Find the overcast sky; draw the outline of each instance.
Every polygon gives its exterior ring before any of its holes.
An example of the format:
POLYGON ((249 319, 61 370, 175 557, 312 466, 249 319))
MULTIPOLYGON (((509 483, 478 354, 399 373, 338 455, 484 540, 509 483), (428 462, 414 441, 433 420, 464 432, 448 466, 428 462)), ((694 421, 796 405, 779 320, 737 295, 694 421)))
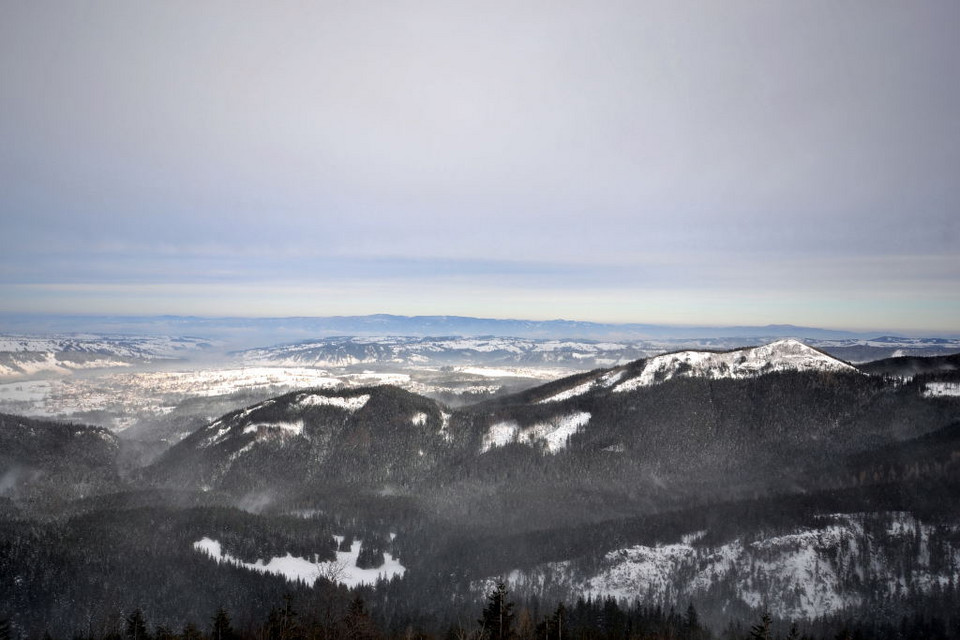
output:
POLYGON ((216 315, 456 314, 495 317, 696 324, 800 324, 840 328, 960 332, 960 2, 807 1, 609 2, 53 2, 0 0, 0 312, 153 313, 216 315))

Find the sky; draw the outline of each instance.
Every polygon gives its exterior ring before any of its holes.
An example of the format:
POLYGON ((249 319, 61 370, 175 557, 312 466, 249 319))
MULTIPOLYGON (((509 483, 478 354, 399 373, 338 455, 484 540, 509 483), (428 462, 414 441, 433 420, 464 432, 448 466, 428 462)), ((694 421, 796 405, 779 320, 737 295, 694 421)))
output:
POLYGON ((755 1, 293 2, 60 2, 0 0, 0 313, 163 314, 226 316, 315 316, 389 313, 707 325, 787 323, 820 327, 936 332, 960 330, 960 2, 861 0, 755 1))

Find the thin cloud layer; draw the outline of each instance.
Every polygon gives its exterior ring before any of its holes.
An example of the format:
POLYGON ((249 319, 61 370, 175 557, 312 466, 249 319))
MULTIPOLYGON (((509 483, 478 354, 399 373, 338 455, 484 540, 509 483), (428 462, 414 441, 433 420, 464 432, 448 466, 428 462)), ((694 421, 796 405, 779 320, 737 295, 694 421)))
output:
POLYGON ((291 313, 422 312, 649 321, 691 314, 710 322, 747 323, 758 313, 775 322, 941 329, 960 327, 960 186, 960 86, 954 81, 960 8, 954 2, 900 3, 492 3, 470 7, 439 3, 212 3, 7 5, 0 21, 0 268, 4 310, 240 314, 265 307, 291 313), (334 293, 325 302, 271 298, 270 289, 334 293), (243 289, 260 291, 257 306, 244 299, 243 289))

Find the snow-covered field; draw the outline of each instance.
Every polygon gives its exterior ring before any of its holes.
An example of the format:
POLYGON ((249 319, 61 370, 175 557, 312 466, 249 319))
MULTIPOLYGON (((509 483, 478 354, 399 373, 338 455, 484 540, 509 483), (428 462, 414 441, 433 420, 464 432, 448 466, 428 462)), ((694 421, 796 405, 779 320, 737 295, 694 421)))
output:
MULTIPOLYGON (((352 541, 350 552, 337 551, 335 560, 318 562, 289 554, 282 557, 274 557, 266 561, 258 560, 254 563, 246 563, 223 551, 221 544, 218 541, 205 537, 193 544, 194 549, 209 556, 218 562, 225 562, 251 570, 284 576, 289 582, 301 581, 312 585, 317 579, 324 578, 351 588, 363 585, 373 585, 380 579, 389 580, 395 577, 402 577, 407 569, 389 553, 384 553, 384 563, 380 567, 367 569, 356 567, 363 541, 357 540, 352 541)), ((343 539, 335 536, 338 546, 343 539)))

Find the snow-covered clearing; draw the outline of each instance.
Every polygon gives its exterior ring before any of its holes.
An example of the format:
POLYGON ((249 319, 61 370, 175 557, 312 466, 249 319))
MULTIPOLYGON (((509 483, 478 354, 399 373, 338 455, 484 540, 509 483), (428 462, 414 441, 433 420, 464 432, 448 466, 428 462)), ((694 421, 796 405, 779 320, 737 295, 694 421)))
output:
POLYGON ((501 447, 513 442, 532 445, 540 441, 544 443, 549 453, 555 453, 561 450, 566 446, 568 438, 589 422, 592 415, 588 412, 576 412, 571 414, 554 417, 550 420, 521 428, 517 422, 512 420, 499 422, 490 426, 482 441, 481 448, 481 454, 495 447, 501 447))
MULTIPOLYGON (((351 588, 363 585, 374 585, 380 578, 389 580, 395 577, 402 577, 407 569, 389 553, 384 553, 384 564, 377 568, 363 569, 356 567, 362 545, 360 540, 353 541, 349 552, 337 551, 335 560, 316 562, 289 554, 282 557, 274 557, 265 562, 259 559, 254 563, 246 563, 229 554, 224 552, 220 543, 210 538, 205 537, 193 544, 194 549, 209 556, 219 563, 224 562, 251 570, 284 576, 289 582, 301 581, 312 585, 317 579, 324 578, 351 588)), ((338 543, 342 541, 342 537, 334 536, 338 543)))
POLYGON ((923 393, 923 397, 960 397, 960 383, 954 382, 930 382, 925 385, 923 393))

